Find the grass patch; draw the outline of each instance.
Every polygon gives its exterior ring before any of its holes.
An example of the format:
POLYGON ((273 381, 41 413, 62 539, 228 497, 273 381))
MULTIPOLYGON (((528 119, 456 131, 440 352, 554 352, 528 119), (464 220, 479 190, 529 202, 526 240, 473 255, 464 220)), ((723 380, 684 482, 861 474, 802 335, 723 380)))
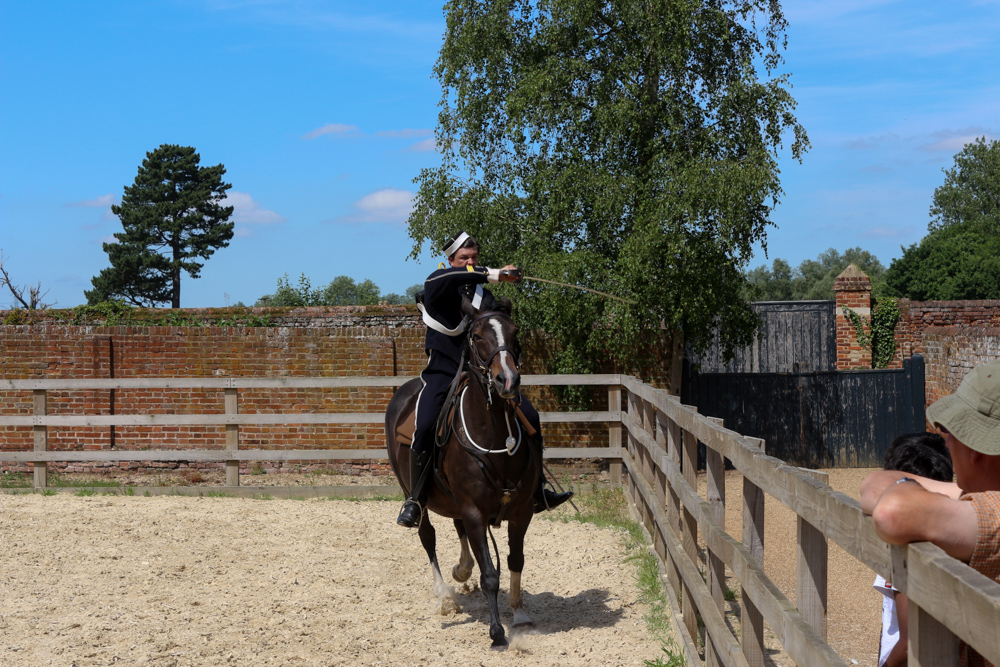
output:
POLYGON ((0 488, 31 488, 33 485, 33 476, 27 473, 11 472, 0 473, 0 488))
POLYGON ((556 517, 551 520, 575 521, 619 530, 627 553, 625 561, 634 567, 636 580, 640 590, 640 601, 648 607, 644 619, 651 634, 661 643, 664 655, 644 662, 647 667, 679 667, 685 664, 684 656, 674 640, 670 617, 670 607, 660 579, 658 560, 648 547, 642 528, 631 518, 623 491, 619 488, 598 486, 594 483, 589 491, 576 493, 574 500, 580 510, 579 514, 556 517))
POLYGON ((84 497, 94 496, 98 492, 93 488, 79 488, 73 495, 84 497))
POLYGON ((406 499, 401 491, 397 493, 387 495, 383 494, 379 494, 360 496, 331 496, 327 497, 328 500, 337 501, 349 501, 353 502, 372 501, 388 501, 401 502, 406 499))
POLYGON ((111 479, 75 480, 68 480, 58 473, 54 471, 50 471, 45 485, 57 488, 65 488, 69 487, 78 488, 108 488, 121 486, 117 482, 111 479))
POLYGON ((253 494, 250 498, 257 500, 274 500, 273 495, 264 493, 259 494, 253 494))
POLYGON ((58 494, 58 491, 54 489, 49 488, 45 488, 40 490, 41 495, 46 496, 53 496, 58 494))
POLYGON ((225 491, 209 491, 205 493, 205 497, 214 498, 227 498, 236 497, 231 494, 225 491))

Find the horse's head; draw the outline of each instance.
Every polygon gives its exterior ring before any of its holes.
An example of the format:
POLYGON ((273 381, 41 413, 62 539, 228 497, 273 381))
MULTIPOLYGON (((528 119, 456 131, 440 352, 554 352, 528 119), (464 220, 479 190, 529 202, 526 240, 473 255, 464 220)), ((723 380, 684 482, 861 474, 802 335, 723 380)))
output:
POLYGON ((487 382, 492 382, 492 386, 503 399, 512 399, 518 395, 520 380, 519 366, 520 358, 520 348, 517 338, 518 327, 514 324, 510 316, 511 308, 510 300, 504 297, 492 304, 493 308, 489 310, 476 310, 468 300, 463 301, 463 311, 471 320, 468 330, 470 350, 470 362, 475 370, 479 371, 487 382))

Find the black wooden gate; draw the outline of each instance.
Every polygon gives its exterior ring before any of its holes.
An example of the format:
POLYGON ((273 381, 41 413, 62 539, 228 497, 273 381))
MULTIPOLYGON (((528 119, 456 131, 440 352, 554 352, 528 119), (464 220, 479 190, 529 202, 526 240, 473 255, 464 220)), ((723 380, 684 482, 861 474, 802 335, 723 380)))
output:
POLYGON ((836 310, 834 301, 787 301, 783 302, 757 302, 752 305, 762 322, 753 343, 746 348, 737 350, 734 359, 727 361, 722 357, 721 346, 713 345, 695 361, 702 373, 777 373, 836 370, 836 310))
POLYGON ((682 403, 696 406, 703 415, 723 418, 726 427, 748 436, 764 438, 767 453, 796 465, 808 467, 881 467, 886 448, 898 434, 925 430, 924 360, 921 356, 905 360, 903 369, 886 370, 832 371, 785 373, 699 373, 689 369, 683 382, 682 403))

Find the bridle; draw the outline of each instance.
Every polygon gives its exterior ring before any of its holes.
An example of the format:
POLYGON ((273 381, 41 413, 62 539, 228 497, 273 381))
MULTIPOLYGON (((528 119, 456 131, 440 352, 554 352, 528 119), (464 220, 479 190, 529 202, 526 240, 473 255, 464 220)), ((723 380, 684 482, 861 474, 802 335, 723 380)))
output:
POLYGON ((492 352, 489 357, 484 360, 476 344, 476 340, 482 339, 472 331, 480 321, 490 318, 502 318, 513 324, 511 316, 499 311, 483 313, 477 317, 469 324, 467 337, 470 354, 469 364, 471 369, 478 372, 473 374, 479 379, 480 383, 486 394, 489 405, 492 405, 493 384, 490 378, 490 367, 495 357, 502 352, 509 352, 513 358, 516 369, 520 366, 519 353, 508 345, 499 345, 492 352))

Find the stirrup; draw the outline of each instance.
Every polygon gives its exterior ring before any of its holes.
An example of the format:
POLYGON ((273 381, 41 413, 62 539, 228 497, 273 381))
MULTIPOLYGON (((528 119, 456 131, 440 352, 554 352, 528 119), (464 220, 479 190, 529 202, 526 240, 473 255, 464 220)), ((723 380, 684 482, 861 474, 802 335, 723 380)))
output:
POLYGON ((419 525, 423 516, 423 510, 419 502, 411 499, 406 499, 397 519, 397 524, 408 528, 412 528, 419 525))

